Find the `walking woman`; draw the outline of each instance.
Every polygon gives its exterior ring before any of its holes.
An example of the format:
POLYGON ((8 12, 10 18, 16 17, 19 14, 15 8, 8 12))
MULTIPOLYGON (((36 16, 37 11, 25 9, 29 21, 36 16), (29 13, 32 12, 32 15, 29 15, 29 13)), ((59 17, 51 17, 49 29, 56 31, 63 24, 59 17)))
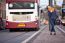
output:
POLYGON ((56 19, 57 17, 56 12, 54 8, 55 7, 48 6, 48 10, 49 22, 49 26, 50 34, 51 36, 53 32, 54 34, 55 35, 56 35, 55 28, 54 29, 56 19))

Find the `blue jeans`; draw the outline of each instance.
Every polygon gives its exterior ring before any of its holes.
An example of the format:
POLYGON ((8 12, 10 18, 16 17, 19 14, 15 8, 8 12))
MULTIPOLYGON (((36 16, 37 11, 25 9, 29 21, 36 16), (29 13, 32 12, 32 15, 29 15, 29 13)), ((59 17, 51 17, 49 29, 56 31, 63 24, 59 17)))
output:
POLYGON ((49 19, 49 28, 51 29, 48 29, 52 32, 55 32, 54 25, 55 27, 55 19, 49 19))

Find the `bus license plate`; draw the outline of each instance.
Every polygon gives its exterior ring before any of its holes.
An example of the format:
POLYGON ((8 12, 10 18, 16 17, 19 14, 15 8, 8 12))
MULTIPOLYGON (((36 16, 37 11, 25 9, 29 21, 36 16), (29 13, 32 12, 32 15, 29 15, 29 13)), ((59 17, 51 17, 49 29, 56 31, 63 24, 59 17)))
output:
POLYGON ((18 24, 18 27, 25 27, 25 24, 18 24))

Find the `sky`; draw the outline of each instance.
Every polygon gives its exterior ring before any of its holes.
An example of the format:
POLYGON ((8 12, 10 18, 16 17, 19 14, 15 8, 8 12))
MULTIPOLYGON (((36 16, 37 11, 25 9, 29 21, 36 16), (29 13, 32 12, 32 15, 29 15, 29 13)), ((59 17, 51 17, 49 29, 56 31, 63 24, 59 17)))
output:
MULTIPOLYGON (((48 4, 49 0, 40 0, 40 7, 41 7, 45 8, 48 4)), ((56 4, 59 6, 63 6, 62 5, 63 0, 56 0, 56 4)))

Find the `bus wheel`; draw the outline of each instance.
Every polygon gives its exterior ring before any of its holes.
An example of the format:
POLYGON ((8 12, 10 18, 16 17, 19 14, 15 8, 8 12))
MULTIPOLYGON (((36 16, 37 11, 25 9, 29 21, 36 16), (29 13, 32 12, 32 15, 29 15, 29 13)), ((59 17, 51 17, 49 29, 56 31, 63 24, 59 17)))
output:
POLYGON ((35 31, 38 31, 39 29, 40 28, 35 28, 35 31))
POLYGON ((14 29, 9 29, 10 32, 14 32, 14 29))

